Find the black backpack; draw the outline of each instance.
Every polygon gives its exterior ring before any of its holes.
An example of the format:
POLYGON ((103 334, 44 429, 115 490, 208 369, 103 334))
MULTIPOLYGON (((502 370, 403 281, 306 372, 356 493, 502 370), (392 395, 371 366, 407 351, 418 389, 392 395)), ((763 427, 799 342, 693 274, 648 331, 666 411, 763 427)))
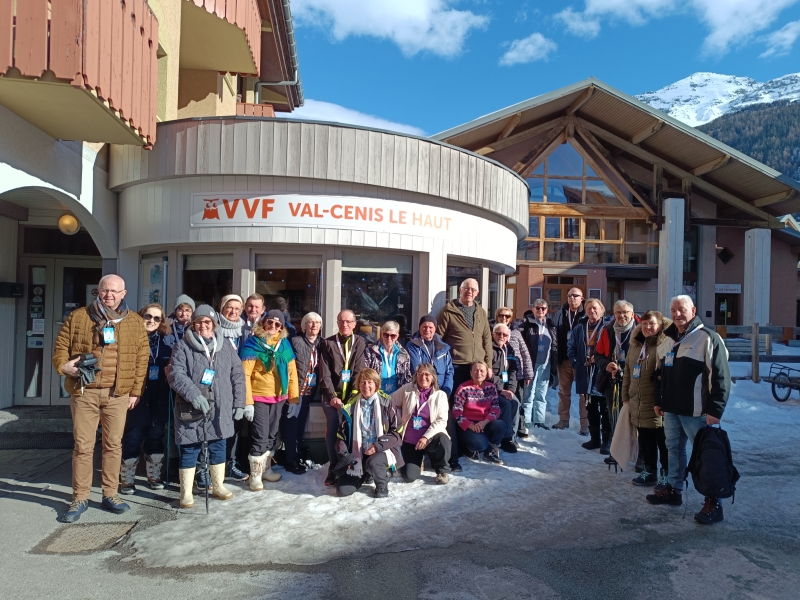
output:
POLYGON ((726 432, 720 428, 705 426, 699 430, 693 444, 691 457, 686 472, 684 483, 691 472, 694 488, 704 496, 716 498, 727 498, 735 495, 735 484, 740 478, 739 473, 733 463, 730 443, 726 432))

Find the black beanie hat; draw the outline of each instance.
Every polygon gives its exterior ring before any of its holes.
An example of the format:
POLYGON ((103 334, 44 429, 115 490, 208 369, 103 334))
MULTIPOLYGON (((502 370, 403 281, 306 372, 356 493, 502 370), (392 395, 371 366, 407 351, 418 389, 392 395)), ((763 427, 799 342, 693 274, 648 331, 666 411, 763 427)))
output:
POLYGON ((426 322, 430 322, 436 325, 436 320, 431 314, 427 314, 422 317, 419 322, 419 326, 426 322))

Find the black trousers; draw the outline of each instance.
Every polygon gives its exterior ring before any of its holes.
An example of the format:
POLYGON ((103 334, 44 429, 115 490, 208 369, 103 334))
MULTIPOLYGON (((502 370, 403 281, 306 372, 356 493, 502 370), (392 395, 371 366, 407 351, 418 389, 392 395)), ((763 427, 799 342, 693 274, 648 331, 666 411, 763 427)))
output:
POLYGON ((587 406, 591 439, 598 441, 602 440, 603 443, 610 443, 611 439, 611 430, 609 412, 607 402, 605 396, 596 396, 592 395, 587 406))
POLYGON ((659 455, 660 457, 661 468, 668 472, 668 455, 665 438, 665 432, 664 427, 656 428, 645 428, 639 427, 638 430, 640 452, 646 468, 647 472, 657 473, 656 469, 659 455))
POLYGON ((450 464, 457 463, 459 458, 458 437, 458 427, 452 413, 455 394, 459 386, 471 379, 471 364, 454 364, 453 392, 448 400, 450 409, 447 427, 447 431, 450 437, 451 443, 450 464))
POLYGON ((362 457, 364 475, 358 477, 346 474, 339 477, 336 484, 337 495, 341 497, 352 495, 363 485, 367 475, 371 475, 375 481, 376 487, 379 485, 388 485, 389 478, 387 457, 384 452, 377 452, 374 454, 366 457, 362 457))
POLYGON ((244 472, 249 473, 249 464, 248 457, 250 449, 250 422, 243 418, 234 422, 234 435, 226 440, 226 462, 233 460, 237 467, 244 472))
POLYGON ((262 456, 265 452, 276 450, 281 418, 285 401, 286 400, 272 404, 261 402, 255 402, 254 411, 254 416, 251 428, 251 437, 252 443, 250 451, 250 456, 262 456))
POLYGON ((427 455, 431 465, 437 473, 447 473, 451 471, 449 463, 451 448, 451 439, 444 433, 439 433, 432 438, 424 450, 417 450, 414 443, 402 443, 401 450, 405 466, 399 471, 406 482, 413 482, 421 476, 423 458, 427 455))

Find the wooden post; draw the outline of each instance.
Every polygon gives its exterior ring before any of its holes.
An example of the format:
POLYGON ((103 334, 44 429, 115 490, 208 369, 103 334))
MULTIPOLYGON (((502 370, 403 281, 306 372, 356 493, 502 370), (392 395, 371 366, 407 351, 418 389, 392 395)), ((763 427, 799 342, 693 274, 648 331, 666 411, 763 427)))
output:
POLYGON ((752 325, 751 337, 752 353, 752 381, 755 383, 760 383, 759 362, 759 324, 755 321, 752 325))

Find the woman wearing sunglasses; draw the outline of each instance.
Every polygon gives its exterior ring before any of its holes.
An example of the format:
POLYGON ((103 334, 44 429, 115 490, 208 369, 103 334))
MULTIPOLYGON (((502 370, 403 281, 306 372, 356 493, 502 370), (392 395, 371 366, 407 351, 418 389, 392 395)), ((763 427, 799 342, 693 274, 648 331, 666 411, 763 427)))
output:
POLYGON ((175 340, 170 327, 165 318, 163 308, 158 303, 151 303, 142 308, 139 313, 143 318, 149 341, 150 353, 145 388, 140 401, 127 415, 122 441, 122 461, 120 473, 120 494, 135 494, 135 477, 141 451, 144 444, 147 478, 150 489, 164 489, 161 474, 164 452, 163 436, 169 408, 169 387, 166 381, 165 368, 169 362, 175 340))
POLYGON ((400 325, 395 321, 386 321, 381 328, 381 338, 377 344, 367 346, 365 354, 365 365, 381 375, 381 390, 387 394, 391 394, 407 383, 411 382, 410 358, 407 352, 398 342, 400 331, 400 325))
POLYGON ((283 408, 286 400, 291 406, 300 402, 295 355, 287 336, 283 313, 278 309, 268 311, 261 323, 254 326, 241 351, 241 356, 246 382, 246 399, 245 418, 252 421, 251 433, 250 466, 249 486, 252 491, 263 491, 262 479, 272 482, 278 481, 282 475, 272 472, 271 464, 275 451, 283 408))

